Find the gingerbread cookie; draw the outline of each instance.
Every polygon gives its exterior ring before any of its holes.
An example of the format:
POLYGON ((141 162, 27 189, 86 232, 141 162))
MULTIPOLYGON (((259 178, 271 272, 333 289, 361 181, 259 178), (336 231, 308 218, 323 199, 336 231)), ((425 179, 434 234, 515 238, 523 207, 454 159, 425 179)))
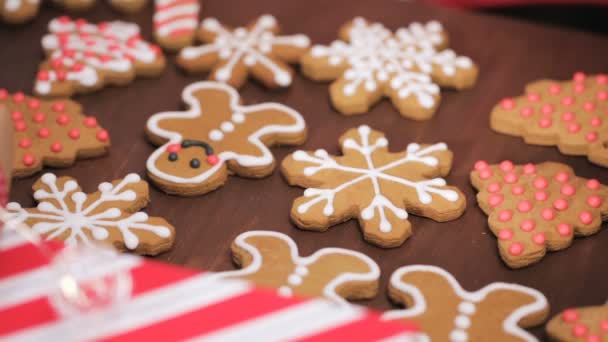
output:
POLYGON ((315 297, 324 297, 338 303, 346 303, 344 299, 354 300, 372 298, 377 294, 380 271, 376 263, 364 254, 347 249, 337 248, 324 248, 307 257, 301 257, 294 241, 285 234, 269 231, 251 231, 240 234, 232 244, 233 261, 243 269, 235 271, 222 272, 217 275, 223 278, 238 278, 246 280, 262 287, 276 288, 280 295, 289 296, 293 295, 315 297))
POLYGON ((526 143, 540 145, 556 145, 562 154, 573 155, 586 155, 590 161, 608 168, 608 121, 604 117, 608 112, 608 75, 587 76, 579 71, 574 75, 572 80, 563 82, 548 80, 541 80, 528 85, 525 90, 526 95, 515 98, 503 99, 499 104, 495 106, 491 114, 491 126, 493 130, 506 134, 523 137, 526 143))
POLYGON ((564 311, 550 320, 546 327, 546 331, 552 341, 565 342, 597 342, 608 341, 608 304, 600 306, 596 306, 568 309, 564 311))
POLYGON ((39 203, 36 208, 22 208, 20 204, 13 202, 6 205, 12 219, 30 226, 32 230, 47 239, 63 240, 67 245, 86 244, 96 241, 111 245, 120 250, 126 250, 145 255, 155 255, 172 248, 175 236, 175 228, 164 219, 159 217, 149 217, 146 213, 139 211, 149 203, 148 184, 136 174, 129 174, 125 178, 109 183, 99 184, 98 191, 87 195, 82 192, 77 182, 69 177, 57 178, 54 174, 46 173, 33 185, 34 197, 39 203))
POLYGON ((345 133, 340 139, 343 156, 330 156, 324 149, 313 152, 297 151, 283 160, 281 170, 289 184, 307 188, 303 196, 296 199, 291 210, 291 217, 298 227, 306 230, 325 231, 331 226, 356 217, 362 228, 365 240, 380 247, 398 247, 412 234, 407 209, 414 213, 440 222, 456 219, 462 214, 466 206, 465 196, 456 188, 447 185, 443 178, 450 170, 453 156, 444 143, 429 145, 410 144, 404 152, 393 153, 388 151, 388 141, 381 132, 372 130, 367 126, 360 126, 345 133))
POLYGON ((384 97, 389 97, 402 116, 418 120, 428 119, 435 113, 440 101, 440 86, 461 89, 470 88, 476 81, 478 70, 469 57, 457 56, 452 50, 446 49, 448 45, 447 34, 438 22, 432 21, 425 24, 413 23, 407 28, 400 28, 393 34, 380 23, 371 23, 362 18, 355 18, 340 29, 339 35, 341 40, 335 41, 328 46, 316 45, 301 59, 303 73, 314 80, 323 81, 337 80, 330 87, 331 100, 336 109, 346 115, 366 113, 372 105, 384 97))
POLYGON ((249 74, 270 88, 289 86, 292 82, 292 70, 287 63, 296 63, 309 47, 310 42, 308 37, 302 34, 287 36, 278 35, 280 31, 276 18, 270 15, 262 15, 253 23, 246 27, 240 27, 232 29, 220 24, 216 18, 209 18, 202 21, 198 34, 199 39, 206 44, 195 47, 189 47, 182 49, 176 62, 189 72, 211 71, 210 79, 227 83, 238 88, 244 84, 249 74))
POLYGON ((498 282, 492 283, 475 292, 469 292, 463 289, 454 277, 445 270, 435 266, 419 265, 400 267, 391 276, 389 287, 389 296, 393 301, 406 307, 406 309, 389 311, 382 317, 387 320, 406 320, 418 323, 431 341, 536 341, 535 337, 521 329, 537 325, 545 321, 549 313, 549 304, 543 294, 534 289, 516 284, 498 282))
POLYGON ((49 23, 50 34, 45 35, 42 40, 42 45, 48 58, 40 66, 34 88, 35 93, 42 96, 70 96, 76 93, 83 93, 97 90, 108 84, 123 85, 130 82, 137 76, 158 76, 165 67, 165 59, 158 47, 143 41, 140 37, 139 27, 134 24, 119 21, 105 22, 95 25, 89 23, 83 19, 73 20, 67 17, 58 17, 49 23))
POLYGON ((198 22, 198 17, 200 9, 200 5, 198 0, 155 0, 154 25, 154 36, 159 45, 168 50, 177 50, 192 44, 198 22))
POLYGON ((60 167, 66 167, 72 165, 77 159, 96 157, 106 154, 110 146, 110 140, 108 132, 99 125, 96 118, 91 116, 85 117, 82 113, 82 108, 78 103, 68 100, 46 101, 26 96, 22 93, 9 94, 5 89, 0 89, 0 104, 5 106, 12 120, 14 134, 13 139, 13 177, 24 177, 29 176, 41 170, 43 166, 60 167))
POLYGON ((154 145, 162 145, 147 160, 147 170, 150 177, 160 188, 169 193, 187 196, 203 194, 218 188, 225 183, 229 174, 253 178, 261 178, 269 175, 275 167, 275 160, 267 146, 282 144, 296 145, 303 143, 306 138, 306 128, 304 120, 300 114, 293 109, 277 103, 265 103, 249 106, 240 105, 240 97, 236 90, 225 84, 214 82, 200 82, 187 85, 182 94, 183 101, 190 107, 185 111, 155 113, 147 122, 146 131, 149 138, 154 145))
POLYGON ((538 164, 515 165, 508 160, 496 165, 489 165, 483 161, 478 161, 475 165, 475 170, 471 172, 471 182, 478 191, 477 199, 480 207, 487 214, 489 227, 497 238, 500 255, 507 265, 512 268, 520 268, 539 261, 543 258, 547 250, 554 251, 566 248, 572 243, 574 236, 586 236, 599 232, 603 220, 608 216, 608 187, 602 185, 596 180, 577 177, 571 168, 564 164, 549 162, 538 164))

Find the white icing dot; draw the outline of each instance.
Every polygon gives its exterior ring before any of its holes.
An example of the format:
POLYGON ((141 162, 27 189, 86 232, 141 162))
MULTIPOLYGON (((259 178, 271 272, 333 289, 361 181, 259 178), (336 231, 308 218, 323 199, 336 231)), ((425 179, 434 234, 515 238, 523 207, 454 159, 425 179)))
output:
POLYGON ((373 208, 369 207, 366 207, 361 213, 361 218, 365 220, 369 220, 373 218, 374 217, 374 213, 373 208))
POLYGON ((309 46, 310 44, 310 40, 308 36, 300 34, 293 37, 292 41, 294 45, 304 48, 309 46))
POLYGON ((450 336, 449 337, 451 342, 466 342, 468 339, 468 335, 465 331, 459 330, 453 330, 450 334, 450 336))
POLYGON ((358 131, 360 135, 365 136, 369 135, 371 131, 371 128, 369 126, 365 125, 362 125, 358 127, 358 131))
POLYGON ((280 296, 285 297, 290 297, 294 294, 293 293, 292 289, 286 286, 280 286, 277 291, 280 296))
POLYGON ((247 31, 246 29, 242 27, 239 27, 234 30, 234 32, 235 36, 240 37, 245 37, 247 35, 247 31))
POLYGON ((292 80, 292 78, 290 74, 286 72, 277 72, 275 76, 275 81, 276 81, 278 85, 285 86, 287 86, 291 84, 292 80))
POLYGON ((458 315, 455 319, 454 323, 456 327, 460 329, 465 330, 469 328, 471 324, 470 318, 464 315, 458 315))
POLYGON ((380 224, 380 231, 385 232, 390 232, 392 230, 392 226, 389 221, 383 220, 380 224))
POLYGON ((130 173, 123 179, 128 183, 135 183, 140 181, 141 179, 141 178, 138 174, 134 173, 130 173))
POLYGON ((242 113, 234 113, 231 118, 233 122, 238 123, 243 123, 245 120, 245 115, 242 113))
POLYGON ((41 179, 43 183, 48 185, 53 184, 56 182, 56 178, 57 178, 54 174, 50 173, 45 173, 41 178, 41 179))
POLYGON ((428 22, 426 25, 427 30, 434 32, 439 32, 443 30, 442 25, 437 21, 433 21, 435 20, 428 22))
POLYGON ((301 161, 306 159, 307 158, 307 154, 306 152, 301 150, 296 150, 292 155, 293 159, 297 161, 301 161))
POLYGON ((231 49, 228 47, 224 47, 226 48, 221 48, 218 53, 219 57, 222 59, 226 59, 230 57, 232 53, 231 49))
POLYGON ((258 22, 261 26, 266 28, 270 28, 276 25, 276 19, 274 16, 270 15, 263 15, 258 22))
POLYGON ((327 54, 327 50, 324 46, 316 45, 310 50, 312 56, 317 58, 326 56, 327 54))
POLYGON ((458 307, 458 311, 461 313, 469 316, 475 313, 476 309, 475 304, 471 302, 461 302, 458 307))
POLYGON ((214 141, 218 141, 222 139, 223 137, 223 133, 220 131, 216 129, 213 129, 209 134, 209 138, 214 141))
POLYGON ((213 18, 204 19, 202 25, 204 29, 210 30, 212 31, 217 30, 220 26, 220 25, 217 19, 213 18))
POLYGON ((303 277, 304 276, 308 275, 309 272, 307 267, 302 265, 298 266, 297 266, 295 270, 295 273, 303 277))
POLYGON ((301 284, 303 280, 302 277, 296 274, 291 274, 288 278, 288 283, 293 286, 297 286, 301 284))
POLYGON ((230 79, 231 75, 232 77, 230 70, 224 67, 218 69, 215 74, 215 78, 219 81, 223 81, 224 82, 230 79))
POLYGON ((388 146, 388 141, 385 137, 381 137, 376 140, 376 145, 380 147, 384 147, 388 146))
POLYGON ((98 190, 101 192, 108 192, 112 190, 112 184, 108 182, 104 182, 98 185, 98 190))
POLYGON ((256 59, 254 55, 248 54, 243 60, 245 64, 249 66, 253 66, 256 62, 256 59))
POLYGON ((87 196, 82 192, 74 192, 71 197, 74 202, 78 203, 82 203, 86 200, 87 196))
POLYGON ((225 132, 230 132, 234 131, 235 127, 233 126, 235 125, 230 122, 227 121, 223 122, 222 122, 220 126, 221 130, 225 132))
POLYGON ((322 149, 316 149, 314 153, 315 156, 321 158, 328 158, 329 156, 328 152, 326 150, 322 149))

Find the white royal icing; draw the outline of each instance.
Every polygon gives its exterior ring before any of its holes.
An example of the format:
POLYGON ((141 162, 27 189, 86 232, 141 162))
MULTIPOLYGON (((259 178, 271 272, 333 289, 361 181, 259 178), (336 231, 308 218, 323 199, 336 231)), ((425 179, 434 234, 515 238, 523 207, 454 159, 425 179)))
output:
POLYGON ((165 37, 176 37, 193 33, 196 28, 198 21, 198 14, 200 10, 200 5, 198 0, 191 0, 187 1, 179 0, 155 0, 155 11, 153 19, 155 27, 155 31, 158 36, 165 37))
POLYGON ((300 133, 305 131, 305 123, 303 117, 293 109, 278 103, 264 103, 255 105, 245 106, 239 104, 240 97, 235 89, 225 84, 217 82, 197 82, 189 85, 182 91, 182 99, 190 108, 186 111, 164 112, 155 114, 148 119, 147 126, 148 131, 169 141, 157 149, 147 160, 147 170, 156 177, 176 184, 193 184, 202 183, 223 167, 226 161, 232 160, 244 167, 253 167, 270 165, 274 162, 274 158, 268 147, 262 143, 261 138, 266 135, 274 134, 300 133), (262 155, 258 156, 241 154, 235 151, 218 151, 219 162, 208 169, 193 177, 187 178, 163 172, 156 167, 157 160, 162 156, 168 145, 181 143, 184 138, 179 132, 170 131, 160 128, 159 122, 163 120, 186 118, 196 118, 202 115, 204 109, 193 94, 203 89, 209 89, 220 90, 228 94, 230 98, 230 107, 233 112, 230 124, 234 125, 234 130, 222 130, 221 126, 209 132, 209 139, 213 141, 221 141, 226 134, 235 134, 239 132, 238 125, 247 120, 247 114, 263 110, 274 110, 279 111, 293 118, 296 123, 289 125, 281 125, 275 124, 264 126, 247 137, 247 142, 257 147, 262 155))
POLYGON ((439 68, 448 77, 456 75, 456 69, 469 69, 474 65, 468 57, 458 56, 451 50, 436 51, 436 46, 443 42, 442 27, 438 22, 432 21, 424 25, 417 23, 410 24, 408 28, 401 28, 393 35, 389 30, 379 23, 368 23, 364 18, 355 18, 349 31, 349 42, 335 41, 328 46, 318 45, 312 47, 311 51, 312 57, 318 59, 327 58, 330 65, 336 66, 343 64, 347 67, 343 75, 347 81, 342 89, 345 96, 353 96, 362 85, 367 92, 372 92, 385 84, 397 91, 400 98, 415 96, 419 104, 425 108, 431 108, 436 104, 435 96, 439 94, 439 88, 432 80, 430 76, 434 68, 439 68))
POLYGON ((112 207, 100 212, 94 213, 96 209, 109 202, 132 202, 136 200, 136 192, 125 188, 129 185, 142 181, 137 174, 129 174, 115 186, 110 183, 101 183, 98 188, 100 195, 95 201, 88 201, 88 197, 85 193, 78 191, 78 184, 72 180, 66 182, 60 190, 55 174, 48 173, 41 176, 41 181, 49 190, 39 190, 34 193, 34 197, 39 203, 37 207, 39 213, 29 212, 21 207, 20 203, 12 202, 7 205, 8 211, 13 214, 13 219, 21 223, 31 219, 37 221, 31 227, 34 232, 41 235, 46 233, 46 239, 52 239, 70 231, 65 243, 69 245, 75 245, 80 243, 92 244, 85 230, 96 240, 106 240, 109 235, 108 227, 118 230, 122 235, 126 247, 132 250, 137 248, 139 244, 139 238, 132 232, 138 230, 150 232, 165 238, 170 236, 171 230, 167 227, 144 223, 150 218, 143 212, 137 212, 122 218, 123 212, 118 208, 112 207))
POLYGON ((253 274, 259 271, 264 261, 261 253, 256 247, 248 243, 247 239, 251 237, 262 237, 266 236, 281 239, 289 246, 292 261, 295 266, 292 272, 285 280, 285 284, 278 289, 279 294, 285 296, 291 296, 293 293, 293 289, 302 284, 309 274, 308 266, 318 261, 321 257, 332 254, 352 256, 362 261, 369 267, 369 271, 365 273, 357 273, 345 272, 332 279, 323 289, 323 293, 324 297, 340 304, 349 304, 337 292, 338 287, 346 283, 353 282, 374 281, 379 279, 380 275, 380 270, 377 264, 370 258, 364 254, 351 250, 340 248, 324 248, 307 257, 300 257, 297 245, 289 236, 278 232, 268 231, 249 231, 239 235, 235 240, 235 244, 249 253, 252 257, 251 263, 246 267, 239 270, 222 272, 215 275, 221 278, 241 277, 253 274))
POLYGON ((323 215, 330 216, 334 213, 334 198, 336 194, 364 181, 370 181, 373 186, 375 195, 367 207, 363 208, 360 213, 360 217, 365 220, 370 220, 375 217, 377 211, 380 216, 380 229, 383 233, 392 231, 392 226, 386 216, 385 210, 390 210, 398 219, 406 220, 409 214, 401 207, 401 203, 394 204, 383 194, 379 180, 395 183, 397 185, 414 188, 417 192, 419 201, 424 204, 432 203, 432 193, 452 202, 458 201, 459 195, 456 191, 448 189, 440 189, 447 184, 443 178, 415 181, 391 174, 390 170, 407 163, 420 163, 433 167, 438 165, 438 160, 430 154, 435 152, 448 150, 446 144, 438 143, 421 149, 419 144, 408 144, 406 155, 390 163, 380 166, 375 165, 372 156, 377 149, 387 147, 389 142, 383 137, 371 142, 369 138, 372 130, 364 124, 358 128, 361 144, 352 139, 346 139, 343 143, 343 150, 347 149, 359 152, 367 163, 367 168, 354 167, 340 164, 339 159, 331 156, 324 150, 318 150, 312 153, 299 150, 293 153, 293 160, 314 164, 305 168, 303 172, 305 176, 312 176, 321 170, 334 170, 358 176, 333 188, 307 188, 304 192, 304 196, 312 198, 297 207, 298 213, 305 213, 313 206, 324 201, 326 202, 323 211, 323 215))
POLYGON ((529 342, 538 341, 535 337, 519 327, 518 322, 525 317, 545 310, 548 306, 547 300, 542 293, 534 289, 516 284, 498 282, 492 283, 477 291, 471 292, 464 290, 453 276, 445 270, 435 266, 425 265, 413 265, 399 268, 392 275, 390 279, 391 286, 411 296, 414 303, 412 307, 402 310, 396 310, 388 311, 383 315, 383 319, 388 320, 405 319, 421 315, 427 310, 426 298, 418 288, 402 281, 403 276, 409 273, 420 272, 430 272, 441 276, 451 285, 455 293, 462 301, 457 308, 459 312, 454 319, 454 327, 449 336, 450 342, 462 342, 469 341, 467 330, 471 325, 471 317, 476 311, 476 303, 483 301, 489 293, 499 290, 508 290, 523 293, 534 298, 534 302, 522 306, 515 310, 504 320, 502 325, 505 332, 511 335, 519 337, 521 340, 529 342))
POLYGON ((225 30, 216 18, 209 18, 202 21, 201 25, 204 29, 215 33, 217 37, 213 43, 195 47, 186 47, 180 52, 180 56, 185 59, 196 59, 206 54, 217 53, 223 61, 223 66, 217 70, 215 76, 218 82, 226 82, 231 79, 234 68, 241 60, 247 65, 251 66, 260 63, 273 74, 275 82, 281 86, 287 86, 291 84, 292 80, 291 74, 267 56, 276 45, 304 48, 308 47, 310 43, 309 39, 306 35, 275 36, 271 30, 277 26, 276 19, 270 15, 262 15, 250 30, 240 27, 231 31, 225 30))

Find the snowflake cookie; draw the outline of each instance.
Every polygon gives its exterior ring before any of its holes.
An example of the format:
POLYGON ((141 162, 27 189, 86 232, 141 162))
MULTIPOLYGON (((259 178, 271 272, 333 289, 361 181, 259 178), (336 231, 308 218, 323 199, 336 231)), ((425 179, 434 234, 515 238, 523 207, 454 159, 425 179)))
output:
POLYGON ((549 321, 546 327, 547 334, 552 341, 563 342, 597 342, 608 341, 608 304, 607 305, 584 307, 564 310, 561 314, 557 315, 549 321))
POLYGON ((380 274, 379 268, 375 262, 364 254, 347 249, 337 248, 324 248, 307 257, 300 257, 297 246, 293 240, 285 234, 269 231, 249 231, 239 235, 232 244, 233 260, 243 269, 218 273, 221 278, 238 278, 246 280, 262 287, 276 288, 279 294, 285 296, 295 295, 313 297, 323 297, 341 304, 345 304, 345 299, 355 300, 373 298, 377 293, 380 274))
POLYGON ((29 176, 41 170, 43 166, 60 167, 66 167, 72 165, 76 159, 90 158, 106 154, 110 145, 109 133, 99 126, 95 117, 82 115, 82 108, 78 103, 68 100, 46 101, 26 96, 22 93, 9 94, 5 89, 0 89, 0 105, 4 105, 13 122, 13 177, 24 177, 29 176))
POLYGON ((278 35, 280 31, 276 18, 270 15, 262 15, 253 23, 246 27, 240 27, 233 29, 223 26, 216 18, 209 18, 202 21, 198 35, 200 40, 206 44, 195 47, 187 47, 181 50, 177 60, 178 64, 189 72, 198 72, 212 70, 210 78, 214 80, 227 83, 237 88, 243 85, 250 74, 269 88, 289 86, 292 82, 292 76, 293 72, 287 63, 296 63, 309 47, 310 43, 309 38, 302 34, 286 36, 278 35))
POLYGON ((73 20, 68 17, 60 17, 50 21, 48 28, 50 32, 42 38, 42 46, 47 56, 46 60, 41 64, 34 87, 34 92, 41 96, 70 96, 76 93, 83 93, 97 90, 108 84, 123 85, 130 82, 137 76, 158 76, 165 67, 165 59, 158 46, 150 44, 141 39, 139 27, 134 24, 120 21, 104 22, 96 25, 89 23, 84 19, 73 20))
POLYGON ((549 162, 538 164, 515 165, 508 160, 496 165, 489 165, 483 161, 478 161, 470 175, 473 186, 479 191, 477 198, 480 207, 488 216, 488 223, 491 230, 498 239, 499 254, 510 268, 520 268, 539 261, 543 258, 547 250, 552 251, 564 249, 571 245, 574 236, 587 236, 598 232, 601 228, 602 221, 608 217, 608 187, 602 185, 596 180, 577 177, 571 168, 564 164, 549 162))
POLYGON ((526 143, 541 145, 556 145, 561 153, 569 155, 586 155, 590 161, 608 168, 608 121, 605 117, 608 113, 608 75, 588 76, 580 72, 574 74, 572 80, 563 82, 550 80, 541 80, 528 85, 525 90, 526 95, 515 98, 506 98, 495 106, 491 114, 491 126, 493 130, 506 134, 523 137, 526 143))
POLYGON ((149 138, 154 145, 162 145, 147 160, 147 170, 150 177, 160 188, 169 193, 187 196, 202 194, 212 191, 225 183, 229 174, 253 178, 267 177, 274 170, 275 160, 267 146, 278 144, 302 144, 306 138, 306 125, 301 115, 289 107, 276 103, 265 103, 249 106, 240 105, 240 97, 235 89, 223 83, 211 82, 197 82, 186 87, 182 94, 183 101, 188 105, 188 111, 164 112, 155 114, 147 122, 146 131, 149 138))
POLYGON ((445 270, 435 266, 419 265, 400 267, 391 276, 389 286, 389 296, 394 302, 404 305, 407 309, 388 311, 382 317, 387 320, 407 320, 420 324, 421 330, 427 334, 430 341, 448 341, 453 342, 476 341, 538 341, 534 336, 521 329, 537 325, 545 321, 549 313, 549 303, 543 294, 534 289, 516 284, 498 282, 492 283, 475 292, 469 292, 463 289, 455 278, 445 270))
POLYGON ((97 192, 88 195, 82 192, 77 182, 69 177, 57 178, 54 174, 46 173, 33 185, 34 197, 39 203, 36 208, 22 208, 20 204, 12 202, 7 205, 10 219, 24 223, 46 239, 55 239, 64 241, 67 245, 88 244, 97 241, 111 245, 119 250, 127 250, 144 255, 155 255, 166 251, 172 247, 175 236, 175 228, 164 219, 157 217, 149 217, 146 213, 139 211, 149 203, 148 184, 136 174, 129 174, 125 178, 109 183, 100 184, 97 192))
POLYGON ((388 151, 388 141, 381 132, 372 130, 367 126, 360 126, 345 133, 339 140, 344 156, 330 156, 324 149, 313 152, 297 151, 289 156, 282 162, 282 171, 289 184, 307 188, 303 196, 296 199, 291 210, 291 218, 301 229, 323 231, 336 224, 356 217, 361 225, 365 240, 382 247, 398 247, 412 234, 407 209, 416 214, 438 221, 446 221, 458 218, 466 207, 465 197, 456 187, 446 186, 446 181, 441 177, 447 175, 451 167, 453 155, 444 143, 429 145, 409 144, 406 151, 394 153, 388 151))
POLYGON ((437 109, 440 98, 440 86, 462 89, 471 87, 475 82, 479 70, 468 57, 458 56, 452 50, 446 49, 448 42, 447 34, 438 22, 432 21, 425 24, 413 23, 407 28, 400 28, 393 34, 380 23, 371 23, 362 18, 356 18, 343 26, 338 34, 342 40, 334 41, 330 46, 316 45, 301 60, 303 73, 314 80, 323 81, 337 80, 330 87, 331 100, 336 109, 342 113, 348 115, 364 113, 383 96, 389 97, 402 116, 418 120, 429 119, 437 109))

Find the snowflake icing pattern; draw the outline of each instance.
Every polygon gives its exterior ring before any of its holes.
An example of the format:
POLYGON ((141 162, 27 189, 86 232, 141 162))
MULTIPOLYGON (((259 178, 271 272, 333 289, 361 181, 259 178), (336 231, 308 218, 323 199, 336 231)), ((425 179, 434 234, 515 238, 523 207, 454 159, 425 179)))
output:
POLYGON ((340 139, 344 157, 332 157, 324 149, 313 152, 297 151, 283 162, 282 170, 290 184, 306 187, 303 197, 296 199, 292 208, 292 218, 302 229, 325 230, 330 226, 353 217, 358 217, 363 229, 366 240, 384 247, 394 247, 400 245, 411 233, 411 226, 408 220, 408 212, 403 208, 411 208, 416 214, 440 221, 455 219, 461 215, 465 207, 465 199, 461 192, 455 187, 446 186, 446 180, 437 176, 444 176, 450 170, 452 155, 444 143, 429 145, 409 144, 405 153, 391 153, 387 151, 388 141, 381 133, 372 130, 367 126, 361 126, 348 132, 340 139))
POLYGON ((343 41, 334 41, 330 46, 316 45, 302 58, 303 72, 313 79, 324 80, 332 80, 342 75, 331 87, 332 100, 337 109, 346 114, 355 114, 367 112, 370 106, 383 95, 390 97, 402 115, 416 119, 428 119, 436 110, 440 96, 439 85, 461 89, 469 87, 476 81, 477 69, 473 62, 467 57, 456 55, 454 51, 445 48, 447 44, 446 34, 439 22, 433 21, 426 24, 413 23, 407 28, 399 28, 394 35, 380 23, 370 23, 362 18, 356 18, 340 30, 343 41))
POLYGON ((7 206, 12 222, 23 222, 30 226, 32 230, 48 239, 60 239, 70 246, 80 243, 91 244, 90 239, 107 242, 121 249, 133 250, 142 254, 157 254, 168 249, 173 244, 174 228, 162 218, 150 217, 145 212, 138 212, 147 202, 147 184, 136 174, 130 174, 120 181, 100 184, 97 193, 87 195, 81 191, 76 181, 68 177, 58 178, 53 174, 47 172, 34 186, 34 197, 39 203, 36 208, 23 208, 19 203, 11 202, 7 206), (163 250, 155 249, 159 245, 163 250), (146 243, 139 242, 146 238, 146 243))

